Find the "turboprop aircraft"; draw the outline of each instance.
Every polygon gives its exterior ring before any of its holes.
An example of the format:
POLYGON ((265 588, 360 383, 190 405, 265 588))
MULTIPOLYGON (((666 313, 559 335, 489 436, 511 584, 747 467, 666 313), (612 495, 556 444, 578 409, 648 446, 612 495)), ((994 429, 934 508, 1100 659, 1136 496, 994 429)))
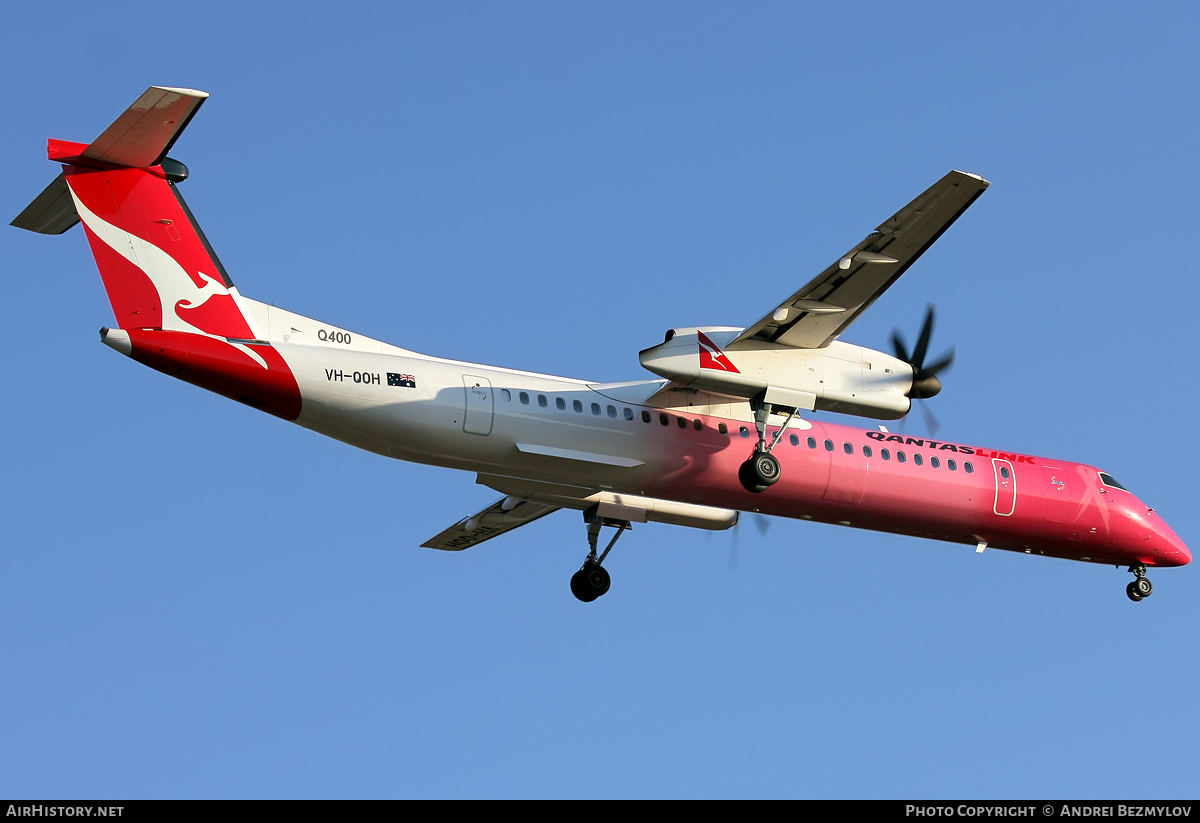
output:
POLYGON ((50 139, 47 154, 63 171, 11 224, 35 232, 59 235, 81 221, 115 315, 116 326, 99 331, 103 343, 147 366, 326 435, 385 456, 471 471, 501 499, 430 538, 423 546, 452 551, 467 549, 560 509, 583 511, 590 552, 570 583, 576 598, 589 603, 610 589, 603 562, 621 534, 635 523, 654 521, 705 529, 729 529, 744 510, 1003 550, 1129 567, 1128 597, 1137 602, 1153 592, 1146 568, 1190 563, 1190 551, 1157 514, 1105 472, 1088 465, 924 437, 918 438, 808 419, 809 412, 832 411, 881 420, 899 419, 915 400, 935 396, 953 353, 926 363, 933 325, 931 309, 911 354, 897 335, 893 355, 842 342, 839 337, 989 186, 978 175, 951 171, 750 327, 678 327, 639 355, 655 379, 620 383, 599 383, 429 357, 244 297, 233 284, 177 191, 189 170, 167 154, 208 95, 189 89, 152 87, 90 145, 50 139), (602 552, 598 541, 603 527, 616 529, 602 552))

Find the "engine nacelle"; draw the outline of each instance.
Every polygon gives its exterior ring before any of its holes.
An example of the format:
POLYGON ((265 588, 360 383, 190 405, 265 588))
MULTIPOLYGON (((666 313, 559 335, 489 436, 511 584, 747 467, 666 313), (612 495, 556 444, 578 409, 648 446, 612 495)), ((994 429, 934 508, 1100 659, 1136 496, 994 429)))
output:
POLYGON ((752 340, 733 342, 744 330, 731 327, 690 327, 669 330, 663 343, 640 352, 641 364, 657 375, 698 390, 731 397, 747 399, 760 395, 775 407, 833 411, 879 419, 897 419, 908 412, 914 373, 911 365, 891 355, 838 341, 820 349, 799 349, 781 344, 752 340))

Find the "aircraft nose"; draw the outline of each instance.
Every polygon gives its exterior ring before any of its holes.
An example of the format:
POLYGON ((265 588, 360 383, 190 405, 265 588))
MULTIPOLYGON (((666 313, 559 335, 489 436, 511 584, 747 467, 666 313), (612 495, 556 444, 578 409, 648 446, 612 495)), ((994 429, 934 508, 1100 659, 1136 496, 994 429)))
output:
POLYGON ((1166 549, 1163 553, 1166 562, 1161 565, 1185 565, 1191 562, 1192 554, 1186 545, 1156 513, 1151 513, 1150 516, 1157 532, 1166 545, 1166 549))
POLYGON ((1192 558, 1192 554, 1186 545, 1176 537, 1171 543, 1180 565, 1185 565, 1191 562, 1192 558))

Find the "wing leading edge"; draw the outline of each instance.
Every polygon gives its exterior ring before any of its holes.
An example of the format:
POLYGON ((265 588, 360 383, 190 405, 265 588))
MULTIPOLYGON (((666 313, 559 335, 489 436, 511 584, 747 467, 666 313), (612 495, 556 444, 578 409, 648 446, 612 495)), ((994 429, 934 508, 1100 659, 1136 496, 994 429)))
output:
POLYGON ((772 342, 799 348, 823 348, 834 340, 893 283, 900 277, 983 192, 990 184, 980 176, 960 171, 952 171, 886 221, 814 279, 737 337, 726 349, 736 348, 752 341, 772 342))

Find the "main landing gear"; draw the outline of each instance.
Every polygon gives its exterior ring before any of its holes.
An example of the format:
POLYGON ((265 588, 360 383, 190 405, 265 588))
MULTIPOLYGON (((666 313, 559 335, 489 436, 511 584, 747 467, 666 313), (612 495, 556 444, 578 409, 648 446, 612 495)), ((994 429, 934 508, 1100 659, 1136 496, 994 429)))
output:
POLYGON ((608 571, 601 565, 623 532, 632 528, 629 521, 600 516, 597 506, 584 511, 584 518, 588 525, 589 554, 581 569, 572 576, 570 583, 571 590, 577 599, 583 602, 591 602, 603 595, 610 589, 611 580, 608 571), (611 526, 618 529, 601 555, 597 555, 598 537, 603 526, 611 526))
POLYGON ((1136 564, 1129 567, 1129 572, 1136 574, 1136 579, 1128 584, 1126 591, 1128 596, 1132 601, 1137 602, 1149 596, 1153 592, 1153 587, 1146 575, 1146 567, 1142 564, 1136 564))
POLYGON ((768 418, 772 411, 772 405, 759 397, 750 400, 754 416, 758 439, 753 452, 749 459, 739 467, 739 479, 744 488, 753 493, 760 493, 778 481, 781 475, 781 467, 777 458, 771 453, 782 437, 788 425, 798 410, 792 408, 784 424, 779 428, 770 444, 766 444, 766 429, 768 418))

